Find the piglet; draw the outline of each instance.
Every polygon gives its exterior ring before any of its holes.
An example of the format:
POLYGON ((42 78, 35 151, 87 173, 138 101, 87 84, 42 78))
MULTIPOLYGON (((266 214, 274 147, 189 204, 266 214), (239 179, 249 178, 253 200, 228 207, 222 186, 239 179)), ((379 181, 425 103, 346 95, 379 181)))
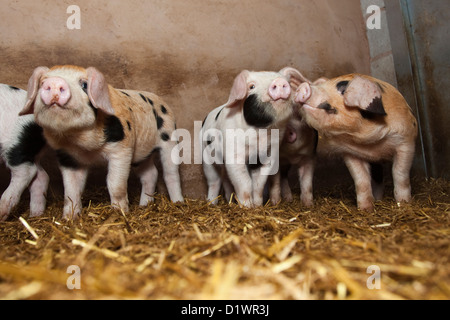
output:
POLYGON ((171 200, 175 202, 183 202, 178 167, 171 159, 171 151, 177 144, 170 137, 175 128, 175 120, 172 111, 160 97, 148 92, 116 89, 108 85, 102 73, 93 67, 86 69, 80 67, 67 65, 50 68, 44 67, 37 67, 29 80, 27 101, 21 115, 34 113, 36 121, 42 128, 49 145, 56 150, 63 179, 65 193, 64 210, 64 219, 77 218, 82 209, 81 196, 84 189, 89 167, 98 163, 107 163, 108 167, 107 183, 112 205, 127 213, 129 207, 127 184, 130 168, 134 166, 142 184, 140 205, 144 206, 153 200, 158 174, 152 157, 155 152, 159 151, 164 173, 164 178, 171 200))
POLYGON ((292 192, 289 185, 288 172, 294 166, 299 178, 300 188, 301 193, 300 198, 303 205, 310 207, 313 205, 313 181, 315 165, 316 150, 318 142, 318 136, 317 131, 312 128, 307 124, 305 119, 301 115, 297 108, 295 108, 293 115, 287 124, 284 139, 281 145, 280 154, 280 170, 279 174, 273 177, 271 188, 271 197, 272 203, 276 203, 281 200, 280 191, 283 199, 290 203, 293 199, 292 192), (278 187, 280 190, 275 189, 278 187))
POLYGON ((404 98, 397 89, 387 83, 369 76, 355 74, 351 74, 330 80, 321 78, 312 85, 305 83, 301 84, 297 91, 295 101, 302 105, 301 111, 308 124, 318 131, 320 138, 319 147, 323 152, 342 156, 355 182, 358 207, 369 212, 374 210, 374 199, 371 181, 371 168, 370 163, 375 163, 385 160, 393 161, 393 169, 394 194, 397 202, 409 202, 411 198, 410 172, 415 152, 415 143, 418 133, 418 126, 417 121, 404 98))
POLYGON ((208 200, 215 204, 219 195, 223 183, 228 197, 234 188, 240 206, 250 207, 261 206, 263 202, 263 191, 269 176, 275 174, 278 170, 280 141, 284 135, 286 125, 293 112, 293 97, 294 92, 291 88, 291 83, 299 84, 307 80, 294 68, 285 68, 279 72, 252 72, 244 70, 235 79, 227 103, 213 110, 206 118, 200 133, 200 137, 203 153, 203 167, 208 185, 208 200))
POLYGON ((19 117, 18 114, 26 101, 27 95, 26 91, 11 86, 0 84, 0 162, 5 162, 6 166, 11 170, 11 180, 9 185, 2 195, 0 202, 0 222, 7 219, 12 209, 17 205, 24 190, 29 186, 30 194, 30 217, 37 217, 44 213, 46 205, 46 195, 48 186, 49 178, 47 174, 38 161, 45 150, 46 142, 43 136, 42 128, 35 123, 33 114, 23 117, 19 117))

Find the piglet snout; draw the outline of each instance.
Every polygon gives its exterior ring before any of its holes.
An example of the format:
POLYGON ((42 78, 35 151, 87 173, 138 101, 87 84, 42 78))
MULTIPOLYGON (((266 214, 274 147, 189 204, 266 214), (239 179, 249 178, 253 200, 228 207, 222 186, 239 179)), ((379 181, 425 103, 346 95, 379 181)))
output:
POLYGON ((295 102, 298 103, 305 103, 311 96, 311 86, 307 83, 305 82, 300 85, 300 86, 297 90, 295 98, 295 102))
POLYGON ((275 101, 282 99, 285 100, 289 98, 291 94, 291 88, 289 84, 286 80, 281 78, 276 78, 272 83, 269 89, 269 94, 271 98, 275 101))
POLYGON ((69 86, 65 80, 61 78, 57 77, 53 77, 45 80, 41 86, 40 95, 43 102, 48 106, 55 104, 61 106, 65 106, 71 97, 71 94, 69 86))

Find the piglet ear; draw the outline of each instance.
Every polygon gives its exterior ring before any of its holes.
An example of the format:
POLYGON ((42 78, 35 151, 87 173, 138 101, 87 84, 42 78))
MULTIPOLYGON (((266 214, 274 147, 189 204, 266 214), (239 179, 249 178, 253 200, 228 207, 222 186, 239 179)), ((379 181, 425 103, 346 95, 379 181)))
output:
POLYGON ((104 112, 109 115, 114 115, 115 113, 110 98, 109 91, 109 87, 107 83, 103 74, 94 67, 91 67, 86 70, 88 77, 88 95, 91 102, 94 107, 104 112))
POLYGON ((249 75, 250 74, 248 70, 244 70, 235 78, 233 86, 231 90, 229 99, 225 107, 227 107, 231 108, 237 106, 238 104, 237 102, 241 101, 247 98, 248 93, 247 82, 249 75))
POLYGON ((351 107, 357 107, 367 112, 378 115, 387 115, 383 105, 382 98, 382 93, 379 85, 370 80, 363 78, 357 75, 350 83, 347 88, 344 95, 344 102, 346 106, 351 107))
POLYGON ((319 85, 328 81, 329 81, 329 79, 324 77, 322 77, 318 79, 312 84, 317 85, 319 85))
POLYGON ((309 80, 300 73, 297 69, 291 67, 287 67, 282 69, 279 73, 283 75, 288 78, 290 85, 296 90, 301 84, 306 82, 307 83, 311 84, 311 81, 309 80))
POLYGON ((27 91, 27 98, 25 106, 19 114, 21 116, 31 114, 35 113, 34 112, 34 108, 35 100, 37 96, 39 89, 40 81, 43 75, 45 75, 49 70, 49 68, 45 67, 37 67, 34 71, 30 79, 29 79, 27 91))

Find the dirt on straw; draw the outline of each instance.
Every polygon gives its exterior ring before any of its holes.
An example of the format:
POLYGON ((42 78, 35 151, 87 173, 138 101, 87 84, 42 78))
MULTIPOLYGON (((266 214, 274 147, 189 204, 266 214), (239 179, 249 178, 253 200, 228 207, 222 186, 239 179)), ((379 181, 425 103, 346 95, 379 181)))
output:
POLYGON ((62 199, 49 200, 49 208, 42 218, 29 218, 25 200, 15 216, 0 225, 0 299, 276 299, 450 299, 449 236, 450 182, 442 179, 426 181, 415 179, 414 184, 414 202, 400 206, 390 197, 392 186, 385 192, 388 196, 384 201, 376 203, 376 213, 370 214, 356 210, 353 190, 331 189, 316 196, 316 205, 310 209, 301 206, 298 195, 293 203, 248 210, 222 201, 218 206, 211 206, 205 201, 189 200, 184 204, 172 204, 164 197, 157 197, 156 202, 144 208, 133 205, 129 214, 124 214, 112 209, 105 202, 105 189, 100 192, 88 191, 84 198, 89 200, 80 220, 70 223, 61 219, 62 199), (81 273, 81 290, 67 289, 68 267, 73 265, 79 266, 81 273), (368 269, 371 265, 379 268, 381 289, 370 290, 367 284, 376 284, 369 279, 375 269, 368 269))

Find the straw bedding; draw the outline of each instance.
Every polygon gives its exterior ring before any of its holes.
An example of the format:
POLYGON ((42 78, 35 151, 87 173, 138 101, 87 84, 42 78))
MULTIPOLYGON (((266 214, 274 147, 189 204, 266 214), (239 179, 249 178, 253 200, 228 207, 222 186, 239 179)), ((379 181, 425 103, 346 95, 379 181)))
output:
MULTIPOLYGON (((354 191, 351 186, 323 189, 316 196, 316 205, 310 209, 301 206, 298 195, 293 204, 268 205, 258 209, 242 209, 235 204, 221 203, 217 206, 209 206, 206 201, 188 200, 186 204, 172 204, 163 196, 157 197, 156 202, 145 208, 131 205, 131 212, 125 215, 110 208, 105 201, 108 197, 105 189, 87 191, 84 197, 86 205, 80 221, 66 222, 61 219, 62 198, 49 199, 49 208, 42 218, 29 218, 25 198, 13 217, 0 225, 0 298, 7 299, 450 299, 449 238, 450 182, 442 179, 426 181, 414 178, 413 185, 414 202, 398 207, 392 197, 392 185, 388 186, 385 201, 376 203, 376 211, 373 215, 356 210, 354 191), (81 290, 69 290, 66 285, 68 277, 67 268, 72 265, 80 266, 81 274, 81 290), (381 289, 368 290, 367 282, 372 273, 366 269, 374 264, 379 267, 381 289)), ((132 203, 137 203, 137 196, 133 196, 132 203)))

